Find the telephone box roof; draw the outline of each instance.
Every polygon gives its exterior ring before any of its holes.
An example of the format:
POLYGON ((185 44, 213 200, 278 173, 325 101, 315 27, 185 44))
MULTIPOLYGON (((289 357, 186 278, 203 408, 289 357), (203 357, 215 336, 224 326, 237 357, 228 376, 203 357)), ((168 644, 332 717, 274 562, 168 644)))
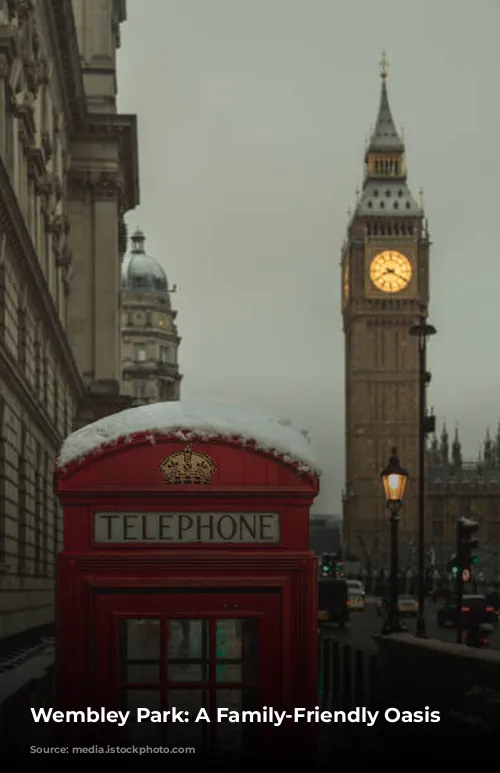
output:
POLYGON ((295 464, 300 471, 317 475, 321 474, 311 449, 309 433, 292 425, 291 421, 264 415, 237 404, 196 400, 186 401, 182 400, 148 404, 113 414, 83 427, 69 435, 63 443, 58 460, 58 468, 64 468, 70 464, 115 445, 119 442, 146 433, 150 435, 151 442, 155 443, 155 436, 176 436, 180 441, 223 439, 270 453, 286 462, 295 464))

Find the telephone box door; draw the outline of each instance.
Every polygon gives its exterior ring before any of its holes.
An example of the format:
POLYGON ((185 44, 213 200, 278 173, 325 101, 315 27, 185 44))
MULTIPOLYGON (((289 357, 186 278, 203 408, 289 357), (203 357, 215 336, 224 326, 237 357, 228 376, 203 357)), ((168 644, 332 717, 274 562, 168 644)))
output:
POLYGON ((163 588, 161 592, 119 593, 99 593, 96 599, 95 673, 97 678, 94 688, 96 705, 131 711, 130 719, 119 735, 129 743, 139 742, 220 750, 239 751, 252 746, 270 724, 217 722, 217 710, 223 708, 235 711, 258 711, 264 706, 279 707, 282 702, 282 652, 281 595, 277 592, 248 593, 244 592, 166 592, 163 588), (178 710, 178 721, 162 723, 136 722, 137 708, 159 711, 178 710), (211 721, 194 721, 204 708, 211 721))

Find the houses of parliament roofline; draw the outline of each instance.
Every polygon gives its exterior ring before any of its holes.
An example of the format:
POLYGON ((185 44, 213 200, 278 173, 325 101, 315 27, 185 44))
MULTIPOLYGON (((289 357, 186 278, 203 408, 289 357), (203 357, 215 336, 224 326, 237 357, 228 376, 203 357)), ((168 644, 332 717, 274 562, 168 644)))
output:
POLYGON ((489 491, 498 495, 500 491, 500 424, 498 428, 496 439, 493 440, 488 430, 476 461, 467 461, 462 459, 462 451, 458 428, 455 429, 454 439, 450 445, 447 429, 444 424, 439 440, 435 433, 432 438, 427 450, 428 470, 427 476, 429 489, 432 493, 442 490, 459 489, 463 495, 468 489, 475 492, 480 488, 486 495, 489 491))

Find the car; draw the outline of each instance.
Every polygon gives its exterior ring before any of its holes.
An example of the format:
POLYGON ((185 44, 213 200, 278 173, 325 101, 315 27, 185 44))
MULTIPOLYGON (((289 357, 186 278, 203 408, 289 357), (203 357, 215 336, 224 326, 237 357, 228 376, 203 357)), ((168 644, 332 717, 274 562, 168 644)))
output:
MULTIPOLYGON (((400 595, 398 598, 398 613, 400 617, 416 617, 418 614, 418 602, 412 595, 400 595)), ((377 599, 376 606, 376 612, 378 616, 380 616, 387 611, 390 604, 390 598, 383 598, 377 599)))
POLYGON ((334 578, 320 578, 318 585, 318 620, 320 627, 326 626, 332 623, 336 623, 340 629, 345 627, 350 615, 350 609, 348 601, 348 591, 346 581, 334 578))
POLYGON ((365 600, 364 595, 359 592, 359 591, 348 588, 348 606, 351 611, 364 611, 365 605, 365 600))
POLYGON ((365 597, 366 593, 365 594, 365 589, 362 582, 358 580, 347 580, 348 591, 358 592, 361 596, 365 597))
MULTIPOLYGON (((466 627, 472 622, 489 624, 495 626, 498 624, 498 618, 494 608, 484 595, 474 594, 467 594, 462 596, 462 606, 463 626, 466 627)), ((450 603, 443 606, 437 611, 437 621, 440 628, 449 625, 457 627, 457 607, 456 600, 452 599, 450 603)))

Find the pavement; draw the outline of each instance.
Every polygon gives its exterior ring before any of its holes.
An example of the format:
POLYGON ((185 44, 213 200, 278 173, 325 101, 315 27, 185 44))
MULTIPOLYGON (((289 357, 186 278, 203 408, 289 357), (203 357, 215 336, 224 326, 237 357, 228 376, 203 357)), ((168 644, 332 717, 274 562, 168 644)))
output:
MULTIPOLYGON (((381 632, 382 620, 376 613, 376 598, 367 597, 364 611, 351 611, 351 618, 346 629, 340 630, 333 626, 328 630, 328 634, 340 642, 350 644, 357 649, 371 653, 376 653, 377 649, 373 637, 381 632)), ((426 610, 426 629, 427 637, 456 644, 456 630, 451 627, 440 628, 437 623, 437 612, 439 604, 434 605, 430 601, 426 610)), ((489 639, 489 649, 500 651, 500 623, 489 639)), ((402 622, 406 625, 410 634, 416 633, 416 618, 403 618, 402 622)))

